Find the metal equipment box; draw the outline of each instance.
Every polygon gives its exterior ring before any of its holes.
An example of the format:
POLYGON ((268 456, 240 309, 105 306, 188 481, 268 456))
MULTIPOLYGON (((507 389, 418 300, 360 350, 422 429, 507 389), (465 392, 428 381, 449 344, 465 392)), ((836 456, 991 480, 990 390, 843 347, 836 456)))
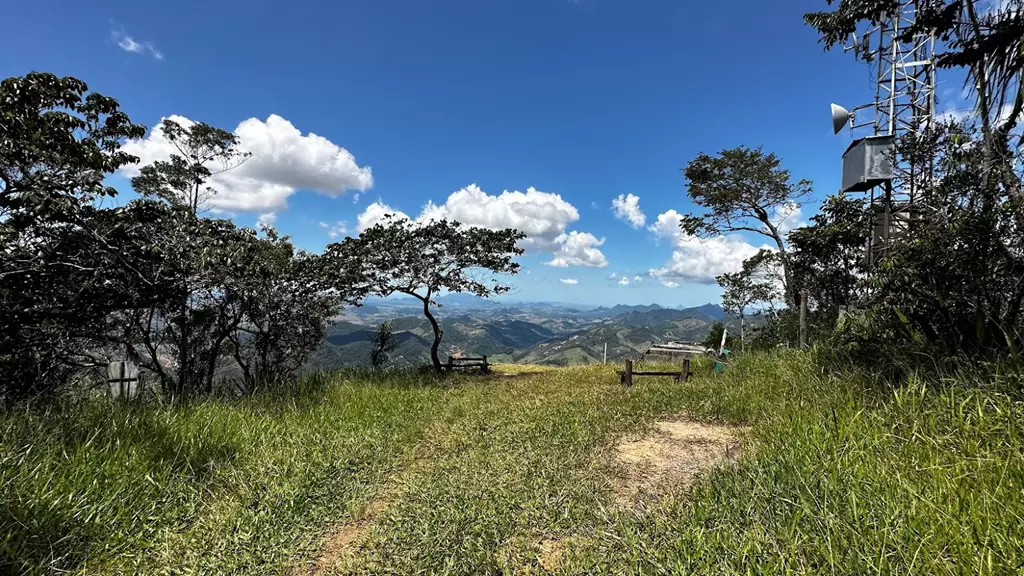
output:
POLYGON ((893 179, 893 171, 891 155, 894 142, 894 137, 890 135, 864 137, 852 142, 843 155, 842 191, 863 192, 893 179))

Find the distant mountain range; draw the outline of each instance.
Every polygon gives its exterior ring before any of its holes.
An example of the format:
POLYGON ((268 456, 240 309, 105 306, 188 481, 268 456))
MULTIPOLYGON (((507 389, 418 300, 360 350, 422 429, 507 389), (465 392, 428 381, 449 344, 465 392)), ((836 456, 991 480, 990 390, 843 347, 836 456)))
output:
MULTIPOLYGON (((609 361, 635 356, 650 344, 676 340, 698 341, 705 338, 712 324, 720 320, 735 328, 735 324, 718 305, 712 304, 689 308, 667 308, 655 304, 644 306, 620 305, 582 310, 565 304, 545 303, 527 303, 503 304, 469 295, 453 294, 441 299, 442 307, 434 312, 444 332, 440 354, 444 358, 455 352, 488 356, 492 361, 561 365, 582 364, 602 361, 606 344, 609 361)), ((429 322, 418 312, 420 302, 412 298, 375 299, 361 307, 347 310, 328 331, 324 344, 309 362, 312 369, 332 369, 344 364, 367 365, 371 346, 368 340, 381 322, 391 320, 398 347, 391 356, 395 366, 421 365, 429 360, 429 349, 433 336, 429 322)))

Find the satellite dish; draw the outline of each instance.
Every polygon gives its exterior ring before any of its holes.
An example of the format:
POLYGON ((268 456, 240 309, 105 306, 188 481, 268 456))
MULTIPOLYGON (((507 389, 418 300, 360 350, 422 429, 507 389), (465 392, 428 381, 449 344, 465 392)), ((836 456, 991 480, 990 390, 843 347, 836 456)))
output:
POLYGON ((834 133, 837 134, 841 131, 845 123, 852 118, 852 114, 843 107, 833 103, 831 105, 831 111, 834 133))

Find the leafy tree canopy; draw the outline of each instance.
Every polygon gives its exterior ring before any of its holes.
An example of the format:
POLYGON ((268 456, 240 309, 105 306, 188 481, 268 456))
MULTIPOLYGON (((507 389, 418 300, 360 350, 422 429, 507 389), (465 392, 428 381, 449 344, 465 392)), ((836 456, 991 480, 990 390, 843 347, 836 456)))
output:
POLYGON ((773 154, 765 154, 761 148, 753 149, 741 146, 736 148, 724 150, 716 157, 702 153, 689 163, 683 171, 687 182, 689 198, 698 206, 707 210, 704 214, 683 216, 680 227, 688 234, 704 237, 743 231, 759 234, 772 239, 778 248, 784 273, 787 303, 792 307, 796 303, 795 290, 791 280, 783 231, 780 227, 779 216, 800 206, 800 202, 813 191, 809 180, 792 182, 789 171, 780 167, 780 159, 773 154))
POLYGON ((514 229, 494 230, 464 226, 458 222, 435 220, 425 223, 415 223, 403 218, 388 216, 384 221, 364 231, 357 237, 326 246, 325 255, 333 265, 334 285, 337 289, 363 291, 383 296, 399 293, 415 297, 423 303, 424 314, 431 323, 435 337, 431 350, 432 363, 438 372, 441 368, 437 353, 443 331, 430 312, 430 306, 437 305, 436 298, 442 290, 471 293, 482 298, 504 293, 511 289, 490 274, 516 274, 521 266, 513 258, 524 253, 516 244, 526 235, 514 229))

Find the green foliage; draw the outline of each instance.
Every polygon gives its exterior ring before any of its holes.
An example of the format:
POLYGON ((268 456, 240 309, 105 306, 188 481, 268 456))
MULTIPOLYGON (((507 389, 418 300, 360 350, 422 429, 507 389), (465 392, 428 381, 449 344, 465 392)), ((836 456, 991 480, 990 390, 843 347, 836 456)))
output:
POLYGON ((87 91, 87 85, 76 79, 36 73, 0 83, 0 323, 0 400, 13 401, 43 394, 54 395, 74 383, 89 383, 90 369, 104 368, 108 360, 127 356, 156 376, 166 394, 211 393, 214 379, 234 361, 241 372, 242 390, 251 392, 257 384, 294 373, 322 340, 327 321, 342 304, 355 304, 360 294, 328 288, 320 257, 295 253, 289 241, 269 229, 261 239, 253 230, 237 228, 230 220, 199 218, 200 207, 217 191, 208 182, 216 173, 238 166, 249 154, 239 149, 236 135, 199 122, 185 126, 167 120, 159 127, 176 151, 169 160, 146 165, 131 183, 143 197, 118 208, 101 208, 94 201, 117 193, 103 178, 136 159, 120 150, 121 140, 145 136, 145 128, 130 123, 113 99, 87 91))
POLYGON ((241 321, 236 324, 228 336, 233 357, 241 370, 245 391, 252 393, 259 386, 285 379, 298 371, 323 341, 330 318, 338 314, 342 305, 356 304, 356 295, 329 290, 323 271, 323 260, 320 256, 296 251, 287 236, 281 236, 272 228, 264 226, 262 238, 251 231, 245 231, 243 243, 247 251, 238 258, 246 267, 231 275, 225 288, 241 321))
POLYGON ((423 313, 432 326, 434 340, 431 349, 431 361, 435 371, 440 372, 442 368, 437 352, 444 332, 430 310, 442 290, 455 293, 465 292, 481 297, 505 293, 510 287, 487 275, 516 274, 520 266, 513 258, 525 252, 516 245, 526 234, 513 229, 495 230, 473 227, 464 227, 461 223, 444 220, 416 223, 389 215, 384 221, 364 231, 356 238, 347 238, 341 242, 328 245, 323 253, 333 268, 333 285, 340 290, 359 290, 383 296, 399 293, 414 297, 423 304, 423 313))
POLYGON ((770 269, 780 258, 769 250, 762 249, 754 256, 744 261, 741 270, 735 273, 726 273, 716 277, 716 281, 723 290, 722 307, 726 312, 737 316, 740 321, 740 349, 745 349, 745 330, 746 310, 753 305, 760 304, 771 306, 778 296, 770 269))
POLYGON ((681 222, 682 229, 688 234, 704 237, 743 231, 759 234, 771 239, 778 247, 783 275, 785 298, 790 307, 795 307, 796 298, 786 251, 785 240, 779 226, 779 213, 799 207, 801 201, 812 192, 811 182, 807 180, 792 182, 789 171, 781 168, 779 159, 773 154, 765 154, 760 148, 752 149, 742 146, 724 150, 716 158, 702 153, 689 162, 683 173, 687 180, 689 198, 697 206, 708 210, 703 215, 685 215, 681 222))
POLYGON ((380 324, 377 330, 372 334, 370 339, 372 347, 370 357, 371 366, 375 369, 381 368, 388 360, 391 353, 398 347, 398 343, 394 338, 391 321, 387 321, 380 324))
POLYGON ((109 313, 122 307, 144 305, 162 297, 141 271, 153 261, 147 247, 129 232, 136 226, 121 209, 100 209, 91 204, 98 198, 114 196, 117 191, 104 183, 105 176, 138 159, 119 150, 120 140, 143 136, 145 128, 131 123, 114 99, 89 92, 86 84, 77 79, 34 72, 22 77, 9 78, 0 83, 0 400, 18 399, 40 394, 52 394, 68 384, 77 367, 95 362, 86 344, 95 344, 109 313), (126 254, 142 255, 135 267, 127 265, 126 254))
POLYGON ((795 281, 809 291, 815 312, 833 320, 837 318, 840 310, 849 307, 858 300, 858 280, 866 270, 866 241, 871 222, 871 215, 864 199, 855 199, 841 194, 827 197, 816 215, 811 218, 812 224, 792 231, 788 238, 792 250, 791 259, 795 281))
MULTIPOLYGON (((723 333, 727 328, 723 322, 716 322, 711 325, 709 332, 702 343, 705 347, 713 349, 717 351, 722 344, 722 339, 723 333)), ((735 335, 731 333, 727 333, 724 347, 731 350, 735 350, 737 341, 735 335)))
POLYGON ((985 150, 966 128, 952 124, 901 143, 901 152, 911 158, 934 158, 934 185, 920 188, 920 205, 926 208, 917 214, 909 241, 895 243, 871 280, 868 292, 860 301, 863 312, 842 326, 833 342, 842 349, 874 366, 887 365, 887 369, 932 368, 937 358, 965 355, 989 360, 1017 352, 1024 341, 1024 319, 1021 314, 1021 303, 1024 298, 1024 237, 1019 233, 1024 216, 1021 203, 996 179, 985 180, 978 177, 978 167, 984 165, 985 150), (903 354, 903 362, 889 358, 896 350, 903 354))

